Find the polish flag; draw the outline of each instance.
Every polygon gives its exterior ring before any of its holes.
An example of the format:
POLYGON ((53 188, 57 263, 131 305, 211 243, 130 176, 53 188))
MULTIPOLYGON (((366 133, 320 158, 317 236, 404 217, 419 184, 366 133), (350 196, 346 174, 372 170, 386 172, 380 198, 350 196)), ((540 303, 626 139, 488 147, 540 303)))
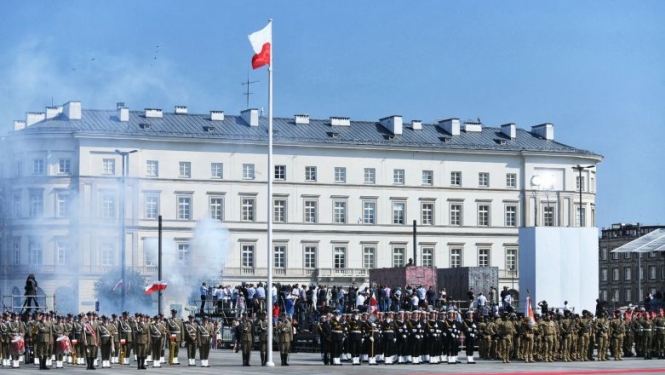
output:
POLYGON ((254 70, 266 65, 270 64, 271 60, 272 29, 272 24, 270 21, 267 26, 260 30, 249 35, 250 42, 255 53, 252 59, 252 66, 254 70))
POLYGON ((158 282, 153 282, 152 284, 147 286, 145 289, 145 294, 150 294, 154 292, 161 291, 165 290, 167 287, 167 282, 161 281, 156 281, 158 282))
POLYGON ((123 283, 123 281, 121 278, 115 285, 112 289, 112 292, 115 293, 118 289, 122 287, 123 283))
POLYGON ((527 296, 525 309, 524 316, 528 318, 529 319, 528 323, 530 326, 534 324, 535 324, 535 319, 533 310, 531 304, 531 300, 530 296, 527 296))
POLYGON ((379 313, 377 306, 378 304, 376 298, 372 295, 369 302, 369 313, 371 313, 375 315, 378 315, 378 311, 379 313))

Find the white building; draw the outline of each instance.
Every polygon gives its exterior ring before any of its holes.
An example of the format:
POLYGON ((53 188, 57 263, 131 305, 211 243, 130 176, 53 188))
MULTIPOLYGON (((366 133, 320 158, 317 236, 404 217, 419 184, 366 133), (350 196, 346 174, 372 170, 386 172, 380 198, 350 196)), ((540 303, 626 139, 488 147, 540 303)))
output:
MULTIPOLYGON (((579 189, 582 184, 582 225, 594 226, 595 215, 596 169, 584 169, 581 182, 573 165, 597 165, 602 156, 555 142, 553 124, 534 125, 529 132, 510 124, 494 127, 452 119, 430 124, 390 116, 378 121, 353 121, 343 117, 315 120, 304 115, 274 119, 274 171, 267 167, 267 120, 252 109, 233 117, 216 110, 206 114, 190 114, 180 105, 171 114, 156 108, 130 112, 121 102, 116 110, 83 110, 80 102, 70 102, 61 107, 48 107, 44 113, 28 113, 25 121, 16 121, 2 145, 2 294, 22 293, 26 275, 34 272, 45 294, 72 295, 79 309, 91 309, 95 299, 93 287, 100 275, 121 264, 120 215, 122 156, 115 151, 129 152, 126 184, 126 266, 156 280, 157 260, 147 249, 157 235, 157 216, 163 216, 165 248, 175 249, 179 261, 163 274, 166 281, 177 267, 198 284, 202 264, 210 263, 201 250, 193 247, 193 229, 203 217, 210 217, 228 227, 228 239, 211 246, 227 253, 223 262, 211 265, 223 271, 224 284, 267 279, 267 173, 275 174, 273 197, 275 281, 348 284, 351 280, 367 282, 369 268, 401 266, 414 256, 413 221, 417 221, 415 264, 441 267, 498 266, 502 285, 517 288, 518 227, 537 225, 575 226, 579 224, 579 189), (547 190, 531 184, 535 175, 549 181, 547 190)), ((182 301, 185 297, 169 295, 167 288, 167 301, 182 301)), ((217 272, 210 281, 216 283, 222 276, 217 272)))

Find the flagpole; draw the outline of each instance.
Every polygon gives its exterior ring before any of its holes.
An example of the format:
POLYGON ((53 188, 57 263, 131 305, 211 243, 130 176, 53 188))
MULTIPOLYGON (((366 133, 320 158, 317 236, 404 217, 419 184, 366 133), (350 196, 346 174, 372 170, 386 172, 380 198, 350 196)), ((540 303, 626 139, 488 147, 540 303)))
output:
MULTIPOLYGON (((272 226, 273 222, 272 209, 272 196, 273 170, 272 158, 273 140, 273 101, 272 97, 273 85, 272 77, 273 67, 273 41, 271 32, 270 51, 270 61, 268 66, 269 80, 268 126, 268 165, 267 212, 267 251, 268 285, 264 288, 266 292, 266 311, 268 332, 267 333, 267 353, 266 366, 270 367, 274 367, 274 363, 272 359, 273 353, 273 323, 272 308, 273 304, 272 297, 273 273, 272 238, 272 226)), ((269 23, 272 31, 272 19, 269 19, 269 23)))

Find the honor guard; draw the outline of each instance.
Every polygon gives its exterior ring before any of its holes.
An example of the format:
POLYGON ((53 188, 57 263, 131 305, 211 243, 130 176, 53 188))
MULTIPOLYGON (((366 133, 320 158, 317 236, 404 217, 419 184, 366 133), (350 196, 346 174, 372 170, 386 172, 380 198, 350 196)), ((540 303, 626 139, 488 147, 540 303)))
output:
POLYGON ((241 345, 242 354, 243 360, 243 366, 250 366, 250 357, 254 340, 254 336, 253 335, 254 331, 252 321, 247 317, 247 313, 242 313, 242 318, 239 326, 241 345))
POLYGON ((467 363, 470 364, 475 364, 475 361, 473 355, 477 334, 477 327, 474 318, 474 313, 470 310, 466 312, 466 317, 462 324, 462 328, 465 338, 464 344, 466 349, 467 363))
POLYGON ((169 365, 180 365, 178 357, 179 350, 183 337, 183 323, 181 319, 177 315, 177 310, 173 309, 171 311, 171 318, 167 319, 167 326, 169 333, 169 348, 170 352, 169 357, 169 365))
POLYGON ((196 366, 195 357, 196 359, 196 352, 198 344, 198 326, 194 319, 194 315, 188 315, 188 320, 184 324, 184 335, 185 343, 187 354, 188 362, 188 366, 196 366))
POLYGON ((351 354, 352 362, 353 365, 360 365, 360 355, 363 336, 362 333, 362 329, 359 321, 358 310, 353 310, 352 314, 351 319, 348 324, 349 332, 349 350, 351 354))
POLYGON ((134 348, 136 353, 137 365, 137 369, 142 370, 147 369, 145 365, 146 359, 151 346, 150 345, 151 336, 150 335, 150 330, 148 322, 148 317, 141 314, 135 314, 136 318, 134 329, 134 348))
POLYGON ((199 354, 201 363, 201 367, 209 367, 209 356, 211 345, 211 339, 214 338, 214 327, 207 316, 203 316, 201 324, 198 325, 199 350, 199 354))
POLYGON ((397 329, 394 320, 394 312, 388 312, 386 318, 380 323, 379 328, 381 332, 382 351, 384 356, 384 364, 389 365, 394 364, 396 357, 396 352, 395 348, 396 340, 396 333, 397 329))
POLYGON ((279 347, 280 351, 281 363, 284 366, 289 366, 288 361, 288 357, 290 352, 291 344, 293 340, 293 327, 291 322, 288 317, 284 314, 282 314, 276 328, 279 336, 279 347))
POLYGON ((165 326, 158 315, 155 315, 149 325, 150 333, 151 348, 152 358, 152 364, 153 368, 157 368, 161 367, 161 351, 164 345, 166 333, 167 331, 165 326))
POLYGON ((82 346, 84 350, 84 354, 87 365, 87 370, 95 370, 94 361, 94 355, 96 351, 99 344, 99 336, 97 331, 92 325, 89 321, 87 316, 83 316, 81 322, 83 327, 82 334, 82 346))
POLYGON ((447 317, 445 322, 446 332, 446 336, 447 362, 449 364, 456 364, 459 351, 459 340, 461 332, 461 326, 457 320, 457 312, 453 310, 448 310, 447 317))
POLYGON ((412 364, 419 364, 420 362, 421 349, 423 338, 424 328, 420 320, 420 311, 413 311, 411 314, 411 318, 406 323, 407 328, 408 332, 408 344, 409 348, 410 360, 412 364))
POLYGON ((102 322, 98 325, 98 329, 100 337, 100 343, 102 362, 102 368, 111 368, 111 354, 113 350, 114 341, 113 340, 113 332, 117 333, 116 328, 117 327, 110 323, 107 316, 103 315, 101 318, 102 322))
POLYGON ((320 321, 317 325, 317 331, 319 334, 321 345, 320 347, 321 355, 324 365, 332 364, 332 358, 331 354, 332 344, 332 328, 327 316, 328 315, 321 315, 320 321))
POLYGON ((268 345, 267 341, 268 331, 268 322, 266 314, 263 314, 255 320, 254 326, 255 330, 255 334, 259 339, 259 348, 261 360, 261 365, 265 366, 267 362, 267 355, 268 345))
POLYGON ((331 329, 331 353, 333 365, 342 365, 341 360, 341 356, 343 348, 344 336, 344 332, 343 327, 340 321, 341 319, 337 310, 333 311, 333 318, 330 323, 331 329))

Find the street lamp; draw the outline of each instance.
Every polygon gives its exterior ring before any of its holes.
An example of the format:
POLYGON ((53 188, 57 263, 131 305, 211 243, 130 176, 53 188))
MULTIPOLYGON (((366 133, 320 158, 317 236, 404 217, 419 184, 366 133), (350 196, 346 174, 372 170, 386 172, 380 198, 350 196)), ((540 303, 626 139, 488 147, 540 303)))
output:
POLYGON ((579 183, 578 181, 579 189, 579 221, 580 227, 585 226, 585 223, 582 222, 582 195, 583 185, 582 172, 583 170, 588 169, 595 167, 594 165, 582 166, 578 164, 577 166, 573 166, 572 169, 578 171, 579 173, 579 183))
POLYGON ((121 295, 121 311, 125 311, 126 289, 127 282, 126 277, 126 240, 125 236, 126 228, 125 216, 126 212, 125 203, 126 195, 125 180, 128 173, 128 160, 130 154, 138 152, 138 150, 133 150, 125 152, 116 149, 114 152, 122 157, 122 168, 120 204, 120 232, 121 254, 121 278, 122 282, 121 295))

